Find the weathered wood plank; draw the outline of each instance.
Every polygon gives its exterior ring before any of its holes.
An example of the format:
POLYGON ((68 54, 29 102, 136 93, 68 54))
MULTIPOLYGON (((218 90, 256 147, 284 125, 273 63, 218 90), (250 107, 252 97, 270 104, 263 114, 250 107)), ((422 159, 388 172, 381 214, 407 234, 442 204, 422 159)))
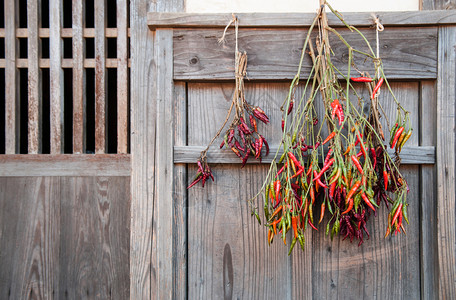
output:
POLYGON ((83 1, 73 0, 72 5, 72 30, 73 80, 73 154, 80 154, 85 152, 86 139, 85 136, 85 106, 86 108, 85 73, 83 64, 84 62, 84 50, 83 27, 83 1))
MULTIPOLYGON (((187 209, 187 192, 186 188, 187 180, 187 167, 183 165, 174 165, 174 172, 173 185, 174 189, 173 200, 173 289, 172 299, 187 299, 186 291, 187 289, 187 209)), ((187 135, 187 106, 186 83, 178 82, 174 84, 173 110, 174 126, 174 145, 181 146, 185 146, 187 135)))
MULTIPOLYGON (((290 259, 287 255, 288 250, 279 239, 275 239, 272 245, 268 247, 267 240, 267 232, 265 227, 259 225, 255 218, 250 215, 250 208, 245 200, 250 198, 257 192, 267 171, 266 166, 258 166, 248 165, 241 171, 237 166, 212 166, 212 170, 216 179, 217 184, 209 184, 203 188, 197 186, 189 190, 188 243, 188 299, 286 299, 291 297, 291 271, 289 263, 290 259)), ((193 165, 189 167, 189 174, 196 174, 196 167, 193 165)), ((259 207, 262 198, 254 203, 259 207)))
MULTIPOLYGON (((232 31, 228 31, 225 46, 218 44, 218 38, 222 35, 222 30, 212 29, 175 30, 174 39, 174 80, 234 80, 234 35, 232 31)), ((239 31, 239 43, 241 51, 247 51, 249 58, 247 77, 251 80, 279 80, 292 79, 296 74, 303 44, 307 31, 298 29, 259 29, 253 30, 245 29, 239 31)), ((380 52, 386 75, 391 79, 436 78, 437 62, 437 27, 417 28, 388 28, 380 34, 380 52)), ((331 45, 334 52, 333 62, 341 71, 346 74, 348 62, 348 49, 335 34, 330 34, 331 45)), ((338 29, 350 45, 359 50, 369 53, 369 49, 357 33, 344 29, 338 29)), ((354 54, 354 61, 359 69, 374 73, 372 60, 367 60, 359 54, 354 54)), ((310 73, 312 66, 310 57, 306 56, 304 62, 301 76, 306 77, 310 73)), ((361 30, 374 48, 375 45, 375 30, 371 29, 361 30)))
POLYGON ((421 10, 445 10, 447 11, 456 9, 456 1, 454 0, 421 0, 420 7, 421 10))
POLYGON ((128 44, 127 35, 127 0, 117 0, 117 29, 118 33, 117 40, 117 115, 117 153, 127 153, 128 139, 128 57, 127 48, 128 44))
POLYGON ((153 104, 149 89, 152 82, 152 75, 148 70, 152 68, 153 36, 144 26, 145 12, 149 9, 146 0, 131 0, 130 5, 131 49, 131 58, 132 62, 131 73, 131 166, 132 170, 131 177, 131 220, 130 243, 130 299, 151 299, 152 295, 151 287, 152 273, 151 265, 152 241, 152 221, 154 201, 153 191, 155 178, 154 170, 155 158, 155 126, 154 117, 156 113, 156 105, 153 104))
POLYGON ((436 149, 437 153, 437 195, 439 195, 437 204, 438 240, 439 268, 439 299, 456 299, 456 222, 455 211, 456 207, 455 172, 455 154, 454 150, 455 140, 455 106, 456 94, 455 90, 456 82, 456 55, 455 51, 456 41, 456 27, 439 27, 439 34, 438 80, 437 87, 437 145, 436 149))
MULTIPOLYGON (((421 293, 422 299, 437 299, 439 287, 438 282, 438 249, 436 240, 437 224, 437 201, 436 166, 425 166, 421 166, 420 178, 421 182, 420 188, 421 202, 420 200, 421 230, 420 240, 421 248, 421 293)), ((437 123, 436 119, 437 115, 436 108, 436 90, 434 81, 421 81, 420 138, 420 145, 427 146, 436 145, 436 141, 437 123)))
POLYGON ((172 30, 160 30, 155 33, 154 48, 154 57, 156 66, 155 72, 154 89, 155 100, 157 107, 156 138, 159 146, 156 151, 156 203, 157 219, 154 218, 155 228, 153 237, 156 237, 157 244, 155 272, 157 279, 157 297, 160 299, 168 299, 172 297, 172 277, 173 268, 172 264, 173 244, 168 241, 173 235, 173 195, 172 187, 173 185, 173 160, 172 156, 173 142, 173 118, 172 120, 174 106, 173 99, 173 62, 172 58, 173 48, 173 34, 172 30))
MULTIPOLYGON (((402 159, 402 164, 415 164, 424 165, 435 164, 436 161, 435 146, 405 146, 400 155, 402 159)), ((195 163, 200 154, 205 148, 205 146, 174 146, 174 163, 195 163)), ((231 164, 229 163, 239 164, 243 162, 238 157, 234 156, 231 150, 227 149, 218 149, 216 144, 207 154, 207 159, 209 163, 214 163, 231 164)), ((262 163, 270 163, 274 157, 278 147, 276 146, 271 146, 271 153, 262 159, 262 163)), ((259 161, 254 160, 250 160, 246 163, 251 164, 259 163, 259 161)), ((388 152, 392 155, 394 151, 388 149, 388 152)), ((279 158, 283 151, 279 150, 279 158)))
POLYGON ((83 299, 129 299, 129 227, 128 223, 130 216, 129 211, 130 201, 129 187, 130 183, 129 177, 63 177, 61 181, 61 223, 60 260, 60 293, 56 294, 56 298, 83 299))
POLYGON ((29 62, 28 67, 28 154, 36 154, 41 152, 42 144, 42 121, 41 84, 41 72, 39 68, 39 58, 41 52, 39 46, 38 28, 40 27, 40 22, 39 20, 41 4, 41 0, 36 0, 32 1, 27 1, 27 23, 29 36, 27 41, 28 45, 28 58, 29 62))
POLYGON ((59 154, 55 155, 0 155, 0 176, 16 177, 33 176, 129 176, 131 169, 129 155, 111 155, 107 154, 93 155, 70 155, 59 154))
POLYGON ((17 114, 19 107, 17 99, 17 89, 16 48, 17 41, 15 36, 16 20, 16 0, 7 0, 4 2, 5 6, 5 25, 6 29, 5 36, 5 71, 8 76, 5 76, 5 142, 5 154, 13 154, 18 152, 17 136, 19 123, 19 118, 17 114))
MULTIPOLYGON (((280 239, 276 239, 271 247, 267 246, 267 232, 264 227, 259 226, 255 218, 250 215, 250 209, 246 200, 254 196, 260 187, 268 166, 260 165, 250 165, 241 170, 238 166, 229 166, 211 165, 217 184, 209 183, 204 189, 198 186, 188 190, 188 275, 188 299, 269 299, 290 298, 292 294, 292 276, 291 259, 287 255, 288 249, 283 244, 280 239)), ((234 85, 226 84, 188 83, 188 130, 187 139, 189 145, 200 145, 208 143, 222 124, 231 101, 234 85)), ((288 83, 247 84, 246 97, 251 104, 261 106, 268 114, 272 123, 279 124, 281 116, 279 107, 287 92, 288 83)), ((273 143, 278 143, 281 130, 279 126, 269 126, 258 124, 259 131, 273 143)), ((196 172, 195 162, 201 151, 201 147, 188 166, 189 181, 196 172)), ((258 199, 254 205, 261 207, 262 199, 258 199)), ((214 148, 221 142, 219 138, 215 143, 214 148)), ((306 268, 304 272, 311 270, 306 268)))
POLYGON ((100 154, 106 152, 106 136, 107 132, 106 127, 106 114, 107 110, 106 95, 106 64, 105 60, 106 52, 105 29, 106 25, 105 10, 105 6, 106 4, 104 0, 95 0, 95 153, 100 154))
MULTIPOLYGON (((219 27, 224 28, 228 22, 232 19, 232 14, 224 13, 169 13, 149 12, 147 23, 151 29, 160 28, 168 28, 219 27)), ((429 12, 418 11, 402 12, 380 12, 376 14, 379 18, 381 23, 386 26, 417 26, 443 24, 456 24, 456 14, 454 11, 442 10, 429 12)), ((240 27, 253 27, 257 28, 272 27, 308 27, 312 24, 315 14, 311 13, 237 13, 240 27)), ((373 26, 373 21, 370 13, 344 13, 343 15, 346 22, 354 26, 373 26)), ((328 13, 328 21, 330 26, 344 26, 335 15, 328 13)), ((439 9, 447 9, 442 7, 439 9)))
POLYGON ((49 19, 49 27, 50 35, 49 39, 50 59, 50 97, 51 143, 50 150, 51 154, 60 154, 63 150, 63 109, 64 105, 63 90, 63 72, 61 64, 62 54, 61 28, 62 26, 61 14, 62 8, 62 2, 58 0, 49 0, 49 10, 50 14, 49 19))
POLYGON ((0 299, 52 299, 59 291, 59 277, 60 273, 59 262, 60 227, 60 189, 59 178, 45 177, 10 178, 0 177, 0 209, 0 266, 0 299))
MULTIPOLYGON (((313 267, 313 299, 330 299, 334 298, 349 299, 394 298, 416 299, 420 297, 419 232, 420 225, 419 212, 419 187, 418 166, 402 166, 401 170, 410 187, 408 214, 411 223, 406 227, 407 235, 394 236, 385 240, 384 236, 387 224, 388 211, 384 205, 379 209, 375 218, 371 215, 367 225, 370 235, 370 240, 364 240, 364 244, 359 248, 357 242, 342 241, 342 238, 336 238, 333 242, 320 231, 314 233, 313 238, 314 243, 312 247, 313 267)), ((392 87, 394 92, 405 108, 411 112, 412 126, 418 128, 418 116, 419 92, 417 83, 395 83, 392 87)), ((380 99, 389 118, 395 117, 396 109, 391 97, 384 91, 380 99)), ((418 145, 419 132, 415 131, 408 144, 413 145, 418 145)), ((364 89, 361 94, 369 94, 364 89)), ((328 221, 326 217, 324 224, 328 221)), ((314 214, 318 215, 319 211, 314 214)))

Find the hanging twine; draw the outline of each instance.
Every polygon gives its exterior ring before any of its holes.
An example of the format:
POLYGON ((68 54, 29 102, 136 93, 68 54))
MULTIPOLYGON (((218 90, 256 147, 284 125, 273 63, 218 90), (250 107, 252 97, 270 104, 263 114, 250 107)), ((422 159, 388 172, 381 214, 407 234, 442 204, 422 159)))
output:
POLYGON ((379 19, 376 15, 372 13, 371 15, 373 19, 376 26, 376 57, 379 58, 379 32, 380 32, 384 30, 384 26, 381 24, 379 19))

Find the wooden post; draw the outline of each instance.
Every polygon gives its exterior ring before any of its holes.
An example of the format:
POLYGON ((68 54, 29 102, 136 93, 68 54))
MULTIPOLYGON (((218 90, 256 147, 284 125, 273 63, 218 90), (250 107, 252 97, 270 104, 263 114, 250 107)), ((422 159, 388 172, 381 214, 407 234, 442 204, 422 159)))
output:
POLYGON ((6 139, 5 142, 6 154, 15 154, 18 150, 17 136, 18 128, 18 122, 17 113, 18 109, 17 98, 17 89, 16 85, 17 81, 16 56, 16 46, 17 42, 16 37, 16 17, 15 0, 5 0, 5 25, 6 29, 5 36, 5 56, 6 60, 5 79, 5 87, 6 91, 5 100, 6 101, 5 106, 5 135, 6 139))
POLYGON ((62 48, 61 31, 62 23, 61 19, 62 3, 60 0, 49 0, 49 7, 50 15, 49 19, 50 63, 50 94, 51 135, 51 154, 58 154, 63 152, 63 113, 62 113, 64 104, 63 93, 63 81, 62 58, 62 48))
POLYGON ((106 64, 105 59, 106 51, 105 31, 106 24, 105 13, 105 0, 95 0, 95 150, 96 154, 106 153, 106 113, 107 109, 106 104, 106 64))
POLYGON ((83 29, 84 25, 83 18, 84 12, 83 1, 77 0, 73 0, 72 7, 73 12, 72 23, 72 30, 73 34, 72 38, 73 60, 73 154, 80 154, 85 152, 85 147, 86 143, 85 138, 85 121, 86 93, 85 88, 86 86, 85 81, 84 58, 84 48, 83 29))
POLYGON ((117 134, 118 138, 117 143, 117 153, 127 153, 128 137, 127 138, 128 130, 128 66, 127 47, 128 43, 127 34, 127 0, 117 0, 117 79, 117 134))
POLYGON ((438 209, 437 214, 438 230, 437 234, 438 242, 439 266, 439 299, 456 299, 456 228, 455 211, 456 207, 455 168, 455 126, 456 76, 455 72, 456 68, 456 27, 452 26, 441 26, 439 31, 438 74, 437 83, 437 149, 436 153, 437 159, 437 190, 438 200, 437 205, 438 209))
POLYGON ((40 16, 41 0, 33 0, 27 2, 28 49, 28 129, 28 154, 37 154, 41 152, 42 119, 41 87, 41 71, 39 68, 39 58, 40 54, 39 43, 38 28, 40 28, 40 16))

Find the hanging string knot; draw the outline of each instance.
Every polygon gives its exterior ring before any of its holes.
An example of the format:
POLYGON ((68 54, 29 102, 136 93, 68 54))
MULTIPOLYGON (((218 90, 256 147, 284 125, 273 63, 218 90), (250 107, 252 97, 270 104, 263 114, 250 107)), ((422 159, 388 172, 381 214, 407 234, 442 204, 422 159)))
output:
POLYGON ((218 41, 219 44, 224 44, 226 42, 225 37, 228 29, 231 25, 231 24, 235 23, 236 26, 238 21, 237 17, 233 12, 232 14, 232 18, 229 22, 225 28, 222 36, 218 41))

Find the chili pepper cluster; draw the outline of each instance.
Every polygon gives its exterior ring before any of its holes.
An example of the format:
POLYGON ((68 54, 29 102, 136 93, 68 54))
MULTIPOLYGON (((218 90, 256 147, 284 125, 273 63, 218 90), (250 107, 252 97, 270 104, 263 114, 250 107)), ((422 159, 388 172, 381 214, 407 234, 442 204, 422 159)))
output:
MULTIPOLYGON (((268 243, 278 236, 286 243, 288 230, 292 230, 293 236, 290 248, 290 254, 297 241, 304 250, 304 232, 309 227, 315 230, 326 219, 325 234, 332 236, 341 235, 344 239, 357 240, 360 246, 370 236, 366 225, 370 216, 376 215, 379 207, 384 203, 390 210, 387 223, 386 236, 393 232, 405 232, 404 221, 408 223, 407 204, 408 184, 399 171, 400 159, 398 155, 412 133, 409 114, 392 95, 397 105, 397 119, 390 131, 389 147, 394 148, 394 159, 388 152, 384 133, 380 119, 387 118, 381 111, 380 91, 382 87, 392 93, 383 71, 381 60, 374 52, 366 53, 352 48, 336 30, 328 26, 323 6, 309 29, 304 45, 298 72, 291 84, 288 95, 282 106, 282 140, 262 188, 263 206, 268 243), (329 43, 329 33, 333 33, 346 44, 349 52, 348 74, 344 74, 330 62, 332 54, 329 43), (301 64, 307 52, 313 60, 313 68, 305 84, 300 101, 296 100, 301 64), (355 52, 364 56, 366 60, 371 59, 375 69, 374 77, 357 69, 353 56, 355 52), (310 34, 315 25, 320 29, 316 41, 311 40, 310 34), (360 90, 363 83, 370 95, 364 98, 360 90), (317 106, 322 104, 324 108, 323 115, 317 113, 317 106), (351 68, 355 69, 358 75, 351 77, 351 68), (321 96, 321 102, 317 100, 317 93, 321 96)), ((326 4, 351 31, 355 31, 367 42, 362 33, 352 26, 346 24, 341 15, 326 4)))
POLYGON ((249 157, 253 157, 261 161, 263 151, 267 156, 269 153, 269 146, 267 141, 258 131, 257 119, 258 120, 268 125, 269 119, 265 112, 260 107, 251 105, 245 100, 244 85, 244 77, 246 76, 247 60, 247 53, 236 52, 236 61, 235 70, 236 84, 230 108, 224 123, 207 147, 201 154, 197 162, 198 166, 198 171, 193 181, 189 184, 188 188, 192 187, 201 181, 203 188, 206 180, 210 177, 214 181, 212 173, 207 163, 206 155, 209 148, 222 131, 230 117, 233 107, 235 108, 235 115, 229 127, 226 131, 222 142, 220 148, 226 147, 232 150, 242 161, 242 168, 247 162, 249 157))

